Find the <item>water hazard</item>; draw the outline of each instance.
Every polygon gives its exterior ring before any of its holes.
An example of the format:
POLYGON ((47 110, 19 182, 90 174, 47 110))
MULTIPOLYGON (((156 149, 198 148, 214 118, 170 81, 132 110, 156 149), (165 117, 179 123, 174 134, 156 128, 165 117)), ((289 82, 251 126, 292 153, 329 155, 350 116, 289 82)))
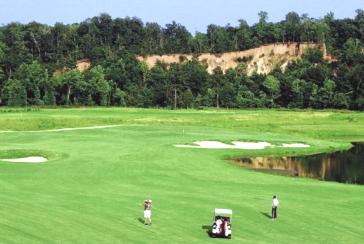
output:
POLYGON ((335 181, 343 183, 364 184, 364 143, 353 143, 353 147, 346 151, 332 153, 312 155, 311 156, 289 157, 266 157, 244 158, 236 159, 233 161, 245 167, 251 168, 255 170, 292 176, 297 176, 314 178, 329 181, 335 181))

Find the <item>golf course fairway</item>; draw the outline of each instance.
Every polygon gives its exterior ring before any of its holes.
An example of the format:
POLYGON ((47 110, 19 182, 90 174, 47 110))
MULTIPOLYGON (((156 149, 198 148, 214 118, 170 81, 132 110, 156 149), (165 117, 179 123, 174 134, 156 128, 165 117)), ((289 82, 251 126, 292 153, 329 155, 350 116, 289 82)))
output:
POLYGON ((172 110, 117 108, 82 108, 29 110, 4 108, 0 112, 0 243, 244 243, 361 243, 364 239, 364 186, 322 181, 298 177, 288 177, 252 171, 231 163, 225 159, 244 156, 265 156, 304 155, 348 149, 352 142, 364 141, 364 113, 344 111, 223 110, 172 110), (260 150, 181 148, 173 146, 191 144, 196 141, 218 141, 226 143, 233 141, 281 143, 304 143, 311 147, 299 148, 270 147, 260 150), (206 233, 212 222, 214 208, 228 208, 233 210, 232 227, 232 240, 212 239, 206 233), (153 223, 150 227, 143 224, 143 199, 153 199, 152 218, 153 223), (1 161, 4 158, 45 157, 48 161, 40 163, 18 163, 1 161), (270 220, 271 199, 274 194, 279 197, 278 220, 270 220))

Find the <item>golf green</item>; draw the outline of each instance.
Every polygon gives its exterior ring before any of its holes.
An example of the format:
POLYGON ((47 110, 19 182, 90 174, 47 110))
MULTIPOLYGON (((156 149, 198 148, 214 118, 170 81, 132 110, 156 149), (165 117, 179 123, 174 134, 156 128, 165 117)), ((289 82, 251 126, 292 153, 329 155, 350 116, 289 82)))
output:
POLYGON ((0 109, 0 243, 208 243, 226 241, 221 239, 211 239, 206 233, 212 222, 214 208, 228 208, 233 210, 231 243, 360 243, 364 236, 364 186, 320 181, 312 179, 274 175, 252 171, 230 163, 224 159, 243 156, 302 155, 348 149, 353 141, 364 141, 364 113, 344 111, 216 110, 175 110, 108 108, 90 108, 26 110, 25 109, 0 109), (304 143, 311 146, 306 148, 291 148, 275 147, 258 150, 180 148, 173 146, 208 140, 228 143, 232 141, 282 143, 304 143), (42 156, 48 158, 48 162, 36 164, 3 162, 4 158, 16 158, 29 156, 42 156), (153 199, 152 218, 153 223, 150 227, 143 224, 143 199, 153 199), (280 203, 276 222, 269 219, 272 195, 278 195, 280 203))

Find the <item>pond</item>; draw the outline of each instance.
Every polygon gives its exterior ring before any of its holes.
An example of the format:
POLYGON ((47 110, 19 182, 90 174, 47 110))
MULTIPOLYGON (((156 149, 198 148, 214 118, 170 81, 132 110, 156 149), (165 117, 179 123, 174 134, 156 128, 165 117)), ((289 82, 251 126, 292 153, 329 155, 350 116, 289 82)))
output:
POLYGON ((331 153, 326 153, 308 156, 286 157, 266 157, 244 158, 234 159, 233 161, 239 165, 260 171, 291 176, 297 176, 314 178, 327 181, 335 181, 343 183, 364 184, 364 143, 353 143, 353 147, 350 150, 331 153))

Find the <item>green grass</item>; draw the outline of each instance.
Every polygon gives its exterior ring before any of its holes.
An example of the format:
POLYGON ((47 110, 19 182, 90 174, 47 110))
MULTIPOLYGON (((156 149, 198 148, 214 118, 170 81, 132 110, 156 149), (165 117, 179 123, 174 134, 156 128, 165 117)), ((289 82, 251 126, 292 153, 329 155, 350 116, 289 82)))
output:
POLYGON ((176 110, 98 108, 21 110, 23 109, 0 109, 0 157, 33 156, 46 156, 51 159, 48 163, 35 165, 0 162, 0 243, 220 243, 227 240, 213 240, 208 237, 205 228, 212 223, 212 211, 216 207, 233 209, 233 238, 229 243, 361 243, 364 235, 364 186, 351 185, 266 174, 248 170, 227 162, 226 158, 242 156, 281 155, 299 155, 347 149, 352 141, 364 141, 364 114, 359 112, 337 111, 222 110, 176 110), (175 148, 173 144, 187 144, 197 140, 218 140, 228 142, 232 140, 280 142, 301 142, 311 144, 311 148, 276 148, 250 151, 242 150, 214 150, 175 148), (142 216, 142 201, 148 198, 153 199, 153 226, 144 226, 139 220, 142 216), (39 130, 72 127, 79 127, 118 124, 118 127, 104 129, 51 132, 33 132, 39 130), (281 203, 278 213, 278 220, 273 222, 265 215, 270 212, 271 196, 277 194, 281 203))

